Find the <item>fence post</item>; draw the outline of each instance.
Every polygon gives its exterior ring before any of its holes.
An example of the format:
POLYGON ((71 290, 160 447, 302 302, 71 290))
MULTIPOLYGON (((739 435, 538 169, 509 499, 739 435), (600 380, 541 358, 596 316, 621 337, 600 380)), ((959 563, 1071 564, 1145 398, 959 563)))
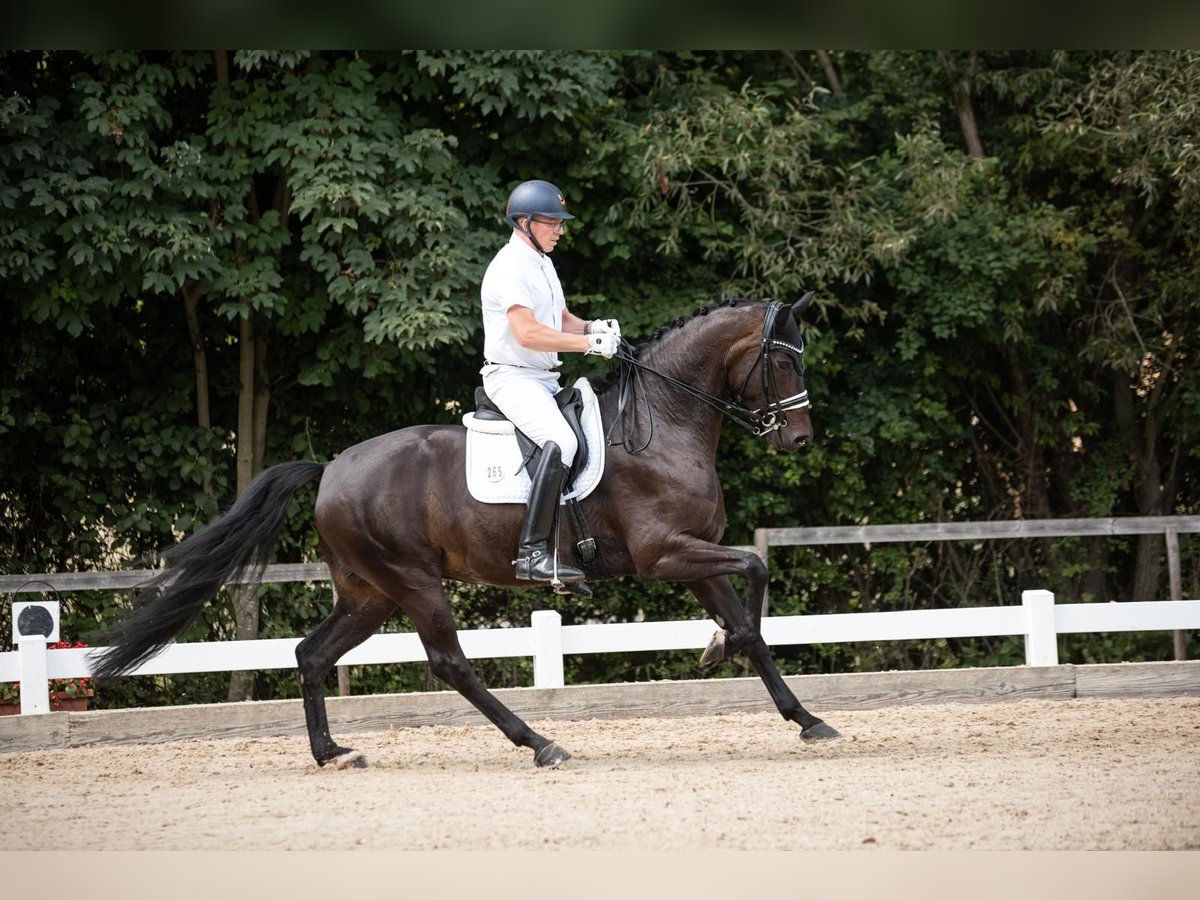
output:
POLYGON ((19 652, 21 715, 44 714, 50 711, 49 701, 47 643, 59 640, 60 602, 56 600, 12 603, 12 638, 19 652))
POLYGON ((768 532, 766 528, 756 528, 754 534, 754 543, 755 551, 764 564, 768 566, 768 586, 764 588, 761 610, 761 614, 764 619, 769 613, 769 562, 768 558, 769 548, 768 532))
MULTIPOLYGON (((1166 546, 1171 600, 1175 601, 1183 599, 1178 529, 1169 526, 1163 530, 1166 546)), ((1178 661, 1187 660, 1188 656, 1187 647, 1188 631, 1175 630, 1173 634, 1173 640, 1174 658, 1178 661)))
POLYGON ((562 630, 561 615, 556 611, 543 611, 532 612, 534 683, 534 687, 564 687, 562 630))
POLYGON ((50 712, 48 684, 47 641, 43 635, 21 636, 18 643, 21 677, 20 707, 22 715, 43 714, 50 712))
POLYGON ((1057 637, 1053 593, 1046 590, 1027 590, 1022 593, 1022 602, 1026 615, 1026 666, 1058 666, 1057 637))
MULTIPOLYGON (((350 667, 345 665, 337 665, 336 671, 338 690, 338 696, 342 697, 351 696, 351 690, 350 667)), ((338 594, 335 586, 331 583, 331 590, 334 608, 338 603, 338 594)))

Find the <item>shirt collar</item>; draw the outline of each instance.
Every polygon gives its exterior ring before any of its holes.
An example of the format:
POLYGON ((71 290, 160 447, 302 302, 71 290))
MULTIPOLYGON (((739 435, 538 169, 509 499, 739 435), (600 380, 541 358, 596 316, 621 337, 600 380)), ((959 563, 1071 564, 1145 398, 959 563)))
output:
POLYGON ((527 254, 530 259, 541 264, 546 259, 545 255, 538 253, 538 251, 524 241, 518 233, 515 231, 511 234, 509 243, 515 245, 519 253, 527 254))

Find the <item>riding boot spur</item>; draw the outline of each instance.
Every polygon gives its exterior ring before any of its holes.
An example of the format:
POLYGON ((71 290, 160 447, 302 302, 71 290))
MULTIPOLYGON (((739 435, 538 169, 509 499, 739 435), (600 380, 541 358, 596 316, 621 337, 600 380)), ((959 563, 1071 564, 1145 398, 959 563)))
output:
POLYGON ((565 472, 562 465, 560 448, 551 440, 543 445, 541 455, 530 475, 531 486, 526 513, 521 532, 517 557, 514 561, 517 579, 543 581, 556 585, 561 583, 582 581, 586 576, 580 569, 558 563, 556 551, 550 549, 549 542, 555 525, 565 472))

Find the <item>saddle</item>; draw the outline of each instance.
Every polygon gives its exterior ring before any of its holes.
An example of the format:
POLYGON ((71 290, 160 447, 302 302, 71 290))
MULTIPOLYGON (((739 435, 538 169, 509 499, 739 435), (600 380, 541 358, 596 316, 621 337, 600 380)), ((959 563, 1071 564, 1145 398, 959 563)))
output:
MULTIPOLYGON (((480 386, 475 389, 476 410, 463 416, 463 424, 467 428, 466 475, 469 490, 476 501, 492 503, 524 503, 528 500, 529 472, 540 458, 541 448, 503 415, 480 386)), ((560 410, 577 438, 578 449, 565 481, 560 505, 565 506, 576 538, 575 555, 582 566, 597 562, 596 545, 590 533, 579 502, 594 490, 603 472, 605 443, 598 404, 587 378, 580 378, 575 385, 559 391, 555 398, 560 410)))
MULTIPOLYGON (((564 494, 570 493, 580 473, 585 470, 589 459, 588 439, 582 423, 584 400, 582 392, 576 387, 567 387, 555 394, 555 401, 577 440, 578 448, 564 485, 564 494)), ((493 403, 482 386, 477 386, 474 397, 476 406, 474 421, 508 421, 507 417, 493 403)), ((531 469, 541 455, 541 449, 537 444, 514 425, 513 430, 523 461, 520 468, 531 469)))

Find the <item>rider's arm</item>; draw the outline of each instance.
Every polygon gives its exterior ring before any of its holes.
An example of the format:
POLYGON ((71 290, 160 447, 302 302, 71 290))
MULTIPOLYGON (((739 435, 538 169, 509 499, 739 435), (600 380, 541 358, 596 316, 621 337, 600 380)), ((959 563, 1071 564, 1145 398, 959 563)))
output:
POLYGON ((586 323, 569 313, 564 311, 563 323, 564 331, 558 331, 537 321, 531 309, 520 305, 513 305, 507 309, 507 318, 515 340, 524 348, 540 352, 586 352, 589 348, 588 338, 582 331, 586 323), (569 323, 572 327, 568 331, 569 323))
POLYGON ((580 318, 576 316, 567 309, 564 309, 562 319, 562 331, 573 334, 587 334, 587 329, 588 321, 580 318))

